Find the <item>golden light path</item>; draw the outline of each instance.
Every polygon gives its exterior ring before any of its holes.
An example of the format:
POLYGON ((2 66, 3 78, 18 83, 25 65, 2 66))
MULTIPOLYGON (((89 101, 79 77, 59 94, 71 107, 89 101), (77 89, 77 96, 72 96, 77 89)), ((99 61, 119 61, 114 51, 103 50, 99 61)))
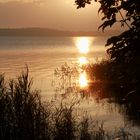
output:
POLYGON ((80 53, 85 54, 87 54, 89 52, 89 48, 91 41, 88 37, 79 37, 81 38, 77 38, 76 43, 76 45, 80 53))
POLYGON ((80 54, 81 56, 81 54, 84 55, 78 58, 79 70, 79 79, 78 84, 79 82, 79 87, 83 89, 87 89, 85 88, 88 87, 88 80, 86 71, 85 71, 83 66, 88 64, 89 63, 87 57, 88 52, 89 54, 91 44, 92 42, 92 38, 88 37, 78 37, 77 39, 76 37, 75 43, 76 47, 77 47, 80 54))
POLYGON ((88 86, 88 82, 86 73, 84 72, 80 74, 79 79, 79 84, 81 88, 84 88, 88 86))
POLYGON ((80 57, 78 58, 78 62, 80 65, 84 65, 88 63, 88 59, 85 57, 80 57))

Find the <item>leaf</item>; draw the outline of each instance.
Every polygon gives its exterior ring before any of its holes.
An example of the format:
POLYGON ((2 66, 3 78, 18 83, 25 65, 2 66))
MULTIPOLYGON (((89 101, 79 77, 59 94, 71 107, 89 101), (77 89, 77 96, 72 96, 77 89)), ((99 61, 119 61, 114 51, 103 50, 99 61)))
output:
POLYGON ((118 41, 118 37, 116 36, 114 36, 110 38, 107 40, 107 42, 105 46, 108 46, 117 42, 118 41))
POLYGON ((106 27, 110 26, 111 27, 116 21, 116 19, 114 17, 113 19, 105 21, 103 24, 98 27, 98 29, 102 28, 103 32, 104 31, 106 27))

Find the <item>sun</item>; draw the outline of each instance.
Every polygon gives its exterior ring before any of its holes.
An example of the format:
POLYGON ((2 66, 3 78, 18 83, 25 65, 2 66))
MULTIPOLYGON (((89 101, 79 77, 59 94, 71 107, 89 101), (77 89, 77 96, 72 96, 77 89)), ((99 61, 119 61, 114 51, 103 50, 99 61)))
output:
POLYGON ((77 47, 80 53, 85 54, 87 54, 89 51, 90 41, 88 37, 81 37, 77 39, 76 44, 77 47))

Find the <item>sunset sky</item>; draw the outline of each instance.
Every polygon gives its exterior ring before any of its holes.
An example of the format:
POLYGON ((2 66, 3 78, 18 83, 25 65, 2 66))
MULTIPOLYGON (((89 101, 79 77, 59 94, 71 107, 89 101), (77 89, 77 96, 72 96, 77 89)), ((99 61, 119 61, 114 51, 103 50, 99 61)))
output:
POLYGON ((64 30, 97 30, 98 27, 101 22, 100 21, 100 16, 97 12, 98 7, 96 3, 92 3, 92 5, 89 5, 85 7, 87 8, 77 10, 75 5, 74 0, 0 0, 0 28, 4 28, 29 27, 42 27, 59 29, 64 30))

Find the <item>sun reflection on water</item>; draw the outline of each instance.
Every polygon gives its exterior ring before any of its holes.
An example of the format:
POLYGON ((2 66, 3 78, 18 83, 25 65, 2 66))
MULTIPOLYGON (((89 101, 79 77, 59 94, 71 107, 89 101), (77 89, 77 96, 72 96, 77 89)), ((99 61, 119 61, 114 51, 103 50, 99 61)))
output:
POLYGON ((84 72, 80 74, 79 79, 79 86, 82 88, 84 88, 88 86, 87 74, 84 72))
POLYGON ((76 42, 76 47, 78 48, 79 52, 83 54, 87 54, 89 52, 89 48, 91 44, 91 41, 89 37, 79 37, 81 38, 77 38, 75 42, 76 42))
POLYGON ((91 44, 92 43, 92 39, 89 37, 80 37, 76 38, 75 42, 76 46, 78 49, 80 54, 82 54, 84 55, 78 58, 79 70, 79 79, 78 84, 79 82, 79 87, 82 89, 86 89, 88 86, 88 81, 87 74, 83 66, 85 66, 89 63, 88 61, 87 54, 89 53, 91 44))
POLYGON ((88 64, 88 59, 85 57, 79 57, 78 60, 79 65, 83 65, 88 64))

